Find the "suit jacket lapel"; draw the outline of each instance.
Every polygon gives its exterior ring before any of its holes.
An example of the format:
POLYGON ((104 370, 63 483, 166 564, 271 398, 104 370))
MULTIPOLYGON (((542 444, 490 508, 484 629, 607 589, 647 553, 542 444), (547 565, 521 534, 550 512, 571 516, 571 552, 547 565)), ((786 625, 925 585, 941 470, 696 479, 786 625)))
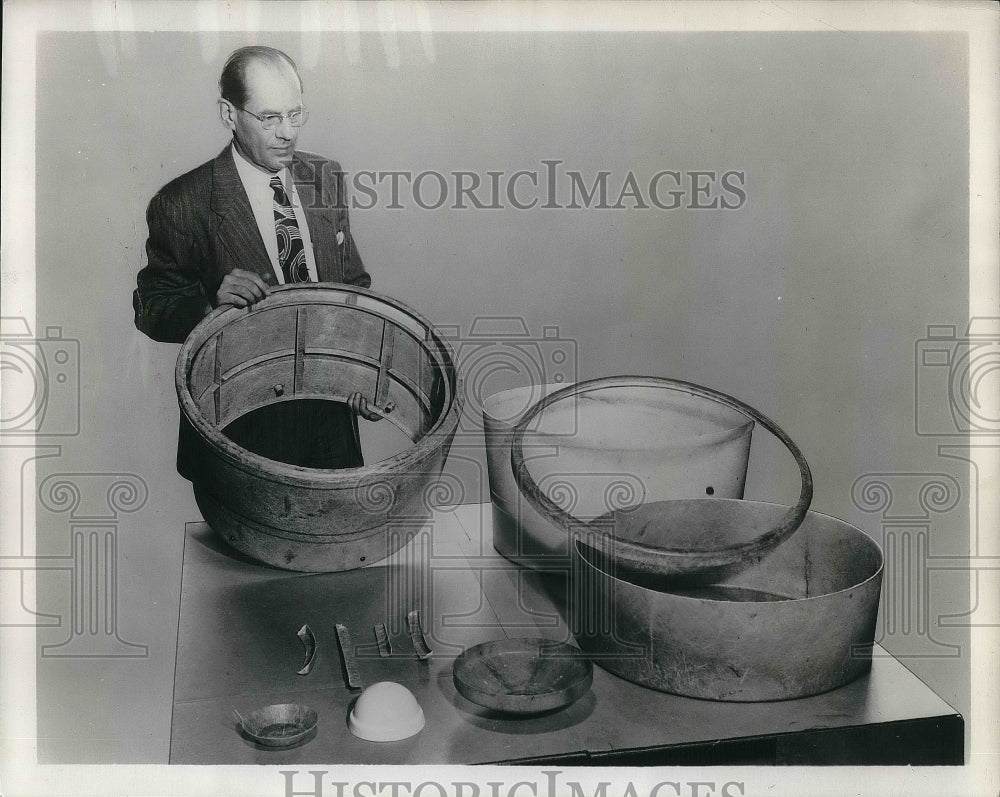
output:
POLYGON ((337 260, 338 246, 336 239, 337 228, 335 215, 332 208, 336 206, 336 185, 325 185, 327 176, 323 171, 325 162, 318 159, 305 160, 300 154, 296 153, 291 164, 291 173, 304 209, 315 260, 319 282, 338 282, 342 280, 337 260), (314 197, 317 189, 321 192, 319 198, 314 197))
POLYGON ((229 146, 213 162, 212 207, 219 217, 218 237, 238 268, 255 271, 270 285, 277 282, 248 198, 236 167, 229 146))

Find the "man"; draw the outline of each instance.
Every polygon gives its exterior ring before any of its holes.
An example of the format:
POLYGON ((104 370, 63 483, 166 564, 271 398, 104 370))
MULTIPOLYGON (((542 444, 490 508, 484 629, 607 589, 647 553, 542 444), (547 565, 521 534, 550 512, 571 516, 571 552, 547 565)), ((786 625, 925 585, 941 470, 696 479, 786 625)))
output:
MULTIPOLYGON (((171 181, 152 198, 147 211, 147 264, 139 273, 133 299, 136 327, 156 341, 182 342, 202 318, 217 306, 245 307, 263 299, 271 285, 310 281, 333 282, 369 287, 370 281, 350 232, 342 172, 337 162, 295 151, 299 132, 309 116, 302 99, 302 84, 293 61, 285 53, 269 47, 255 46, 238 49, 228 58, 220 79, 219 113, 223 125, 232 132, 232 141, 216 158, 171 181)), ((235 421, 225 430, 231 439, 267 457, 310 467, 355 467, 363 464, 358 438, 356 414, 375 421, 379 418, 360 393, 353 393, 346 406, 326 401, 277 404, 235 421)), ((182 428, 179 469, 188 476, 183 460, 183 437, 191 431, 182 428)))

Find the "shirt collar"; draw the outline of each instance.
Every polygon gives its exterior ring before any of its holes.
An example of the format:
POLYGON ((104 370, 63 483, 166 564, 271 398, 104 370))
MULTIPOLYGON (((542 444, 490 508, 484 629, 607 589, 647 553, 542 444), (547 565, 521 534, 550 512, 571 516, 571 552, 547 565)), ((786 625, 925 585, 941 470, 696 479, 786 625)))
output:
POLYGON ((257 190, 271 192, 270 182, 277 173, 287 191, 288 183, 288 169, 284 168, 276 173, 267 173, 262 171, 245 158, 238 150, 233 142, 231 149, 237 170, 245 186, 252 186, 257 190))

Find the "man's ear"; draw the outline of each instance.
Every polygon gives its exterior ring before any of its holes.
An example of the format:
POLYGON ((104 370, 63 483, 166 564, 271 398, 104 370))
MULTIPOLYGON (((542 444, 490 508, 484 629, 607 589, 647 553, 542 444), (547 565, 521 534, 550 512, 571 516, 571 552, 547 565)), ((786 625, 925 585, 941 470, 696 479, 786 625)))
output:
POLYGON ((235 131, 236 126, 235 117, 236 111, 234 106, 227 100, 220 98, 218 102, 220 117, 222 124, 231 131, 235 131))

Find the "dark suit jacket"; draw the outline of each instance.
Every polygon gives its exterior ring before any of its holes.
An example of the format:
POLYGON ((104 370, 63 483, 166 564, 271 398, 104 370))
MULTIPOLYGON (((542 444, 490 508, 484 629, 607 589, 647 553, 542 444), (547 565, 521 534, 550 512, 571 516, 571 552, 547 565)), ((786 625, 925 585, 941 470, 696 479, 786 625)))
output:
MULTIPOLYGON (((228 145, 219 156, 170 182, 155 195, 148 205, 147 265, 139 272, 133 298, 136 327, 154 340, 182 343, 197 323, 212 309, 211 301, 226 274, 237 268, 256 271, 269 286, 278 283, 228 145)), ((305 211, 319 280, 369 287, 372 280, 364 268, 350 231, 344 175, 338 163, 309 153, 296 152, 290 170, 305 211), (341 245, 337 241, 337 233, 343 233, 341 245)))
MULTIPOLYGON (((219 156, 170 182, 155 195, 148 205, 147 265, 139 272, 133 298, 136 327, 154 340, 181 343, 212 308, 211 301, 225 275, 236 268, 256 271, 269 286, 278 283, 228 145, 219 156)), ((225 432, 239 444, 269 458, 315 468, 359 467, 363 464, 355 415, 344 405, 323 400, 273 404, 234 421, 225 432)), ((336 162, 303 152, 295 154, 291 168, 299 198, 305 210, 319 280, 369 287, 371 282, 350 233, 343 173, 336 162)), ((198 464, 191 441, 194 432, 181 414, 177 469, 188 479, 195 479, 198 464)))

